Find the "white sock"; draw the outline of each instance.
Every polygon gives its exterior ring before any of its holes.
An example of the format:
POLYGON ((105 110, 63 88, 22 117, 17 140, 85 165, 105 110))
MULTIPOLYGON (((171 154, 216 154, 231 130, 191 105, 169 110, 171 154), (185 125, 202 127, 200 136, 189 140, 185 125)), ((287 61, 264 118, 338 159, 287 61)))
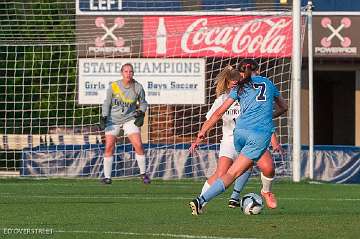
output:
POLYGON ((142 174, 146 173, 145 159, 145 155, 141 155, 135 154, 135 158, 138 164, 138 166, 140 170, 140 174, 142 174))
POLYGON ((209 181, 205 181, 205 182, 202 189, 200 196, 202 196, 210 187, 211 185, 207 182, 209 181))
POLYGON ((274 179, 275 178, 269 178, 264 176, 262 172, 261 175, 261 179, 263 187, 262 188, 262 192, 271 192, 272 187, 272 183, 274 179))
POLYGON ((113 156, 109 156, 111 157, 104 157, 103 163, 104 167, 104 177, 107 178, 111 178, 112 166, 113 160, 113 156))
MULTIPOLYGON (((203 186, 200 196, 201 196, 212 186, 207 182, 209 181, 206 181, 203 186)), ((208 202, 204 202, 202 205, 203 208, 207 203, 208 202)))

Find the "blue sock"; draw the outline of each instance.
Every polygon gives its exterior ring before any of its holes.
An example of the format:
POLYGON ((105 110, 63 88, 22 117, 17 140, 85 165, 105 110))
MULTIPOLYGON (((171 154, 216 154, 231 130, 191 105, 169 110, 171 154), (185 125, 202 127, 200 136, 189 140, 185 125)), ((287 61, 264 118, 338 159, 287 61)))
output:
POLYGON ((240 198, 240 194, 248 180, 251 175, 251 170, 248 170, 238 177, 235 182, 233 191, 231 197, 231 199, 239 200, 240 198))
POLYGON ((199 197, 199 199, 201 206, 204 202, 208 202, 213 198, 225 191, 225 186, 223 182, 219 177, 211 186, 203 195, 199 197))

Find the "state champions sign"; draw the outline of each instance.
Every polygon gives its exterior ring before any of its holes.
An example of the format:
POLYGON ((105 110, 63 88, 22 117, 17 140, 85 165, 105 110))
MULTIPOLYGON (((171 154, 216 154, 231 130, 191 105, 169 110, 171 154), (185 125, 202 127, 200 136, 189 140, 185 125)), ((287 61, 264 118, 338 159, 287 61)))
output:
POLYGON ((205 59, 201 58, 187 59, 181 58, 173 58, 169 59, 159 58, 80 58, 78 61, 79 66, 78 81, 78 103, 87 105, 102 104, 106 96, 106 92, 110 82, 120 80, 121 78, 121 66, 126 63, 131 63, 134 67, 134 79, 142 84, 145 91, 146 99, 149 104, 179 104, 183 105, 190 104, 205 104, 205 59))

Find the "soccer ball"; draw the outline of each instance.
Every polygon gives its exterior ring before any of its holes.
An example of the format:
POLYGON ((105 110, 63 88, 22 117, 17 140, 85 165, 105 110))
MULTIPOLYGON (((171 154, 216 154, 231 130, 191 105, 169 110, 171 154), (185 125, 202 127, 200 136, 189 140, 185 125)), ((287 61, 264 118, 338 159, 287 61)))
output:
POLYGON ((244 195, 241 200, 240 203, 240 207, 243 213, 247 215, 255 215, 261 213, 261 212, 263 208, 263 202, 262 197, 255 193, 249 193, 245 195, 244 195))

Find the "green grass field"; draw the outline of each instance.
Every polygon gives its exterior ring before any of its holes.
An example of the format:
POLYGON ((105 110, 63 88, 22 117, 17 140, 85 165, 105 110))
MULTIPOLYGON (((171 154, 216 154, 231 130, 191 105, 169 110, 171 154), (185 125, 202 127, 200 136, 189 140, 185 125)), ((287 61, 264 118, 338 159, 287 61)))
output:
MULTIPOLYGON (((0 238, 162 238, 202 238, 206 239, 267 238, 360 238, 360 185, 293 183, 284 180, 275 182, 274 189, 278 199, 279 208, 274 210, 264 209, 261 215, 247 216, 242 214, 239 209, 227 209, 227 200, 229 196, 230 190, 219 196, 208 204, 206 214, 192 217, 188 202, 195 197, 202 187, 202 181, 184 180, 167 181, 157 180, 153 181, 151 185, 143 185, 139 179, 125 180, 115 180, 112 185, 101 185, 98 180, 56 179, 43 180, 27 179, 0 179, 0 238), (18 229, 45 229, 52 229, 51 234, 20 234, 18 229)), ((261 183, 257 180, 251 180, 247 186, 245 192, 259 192, 261 183)))

